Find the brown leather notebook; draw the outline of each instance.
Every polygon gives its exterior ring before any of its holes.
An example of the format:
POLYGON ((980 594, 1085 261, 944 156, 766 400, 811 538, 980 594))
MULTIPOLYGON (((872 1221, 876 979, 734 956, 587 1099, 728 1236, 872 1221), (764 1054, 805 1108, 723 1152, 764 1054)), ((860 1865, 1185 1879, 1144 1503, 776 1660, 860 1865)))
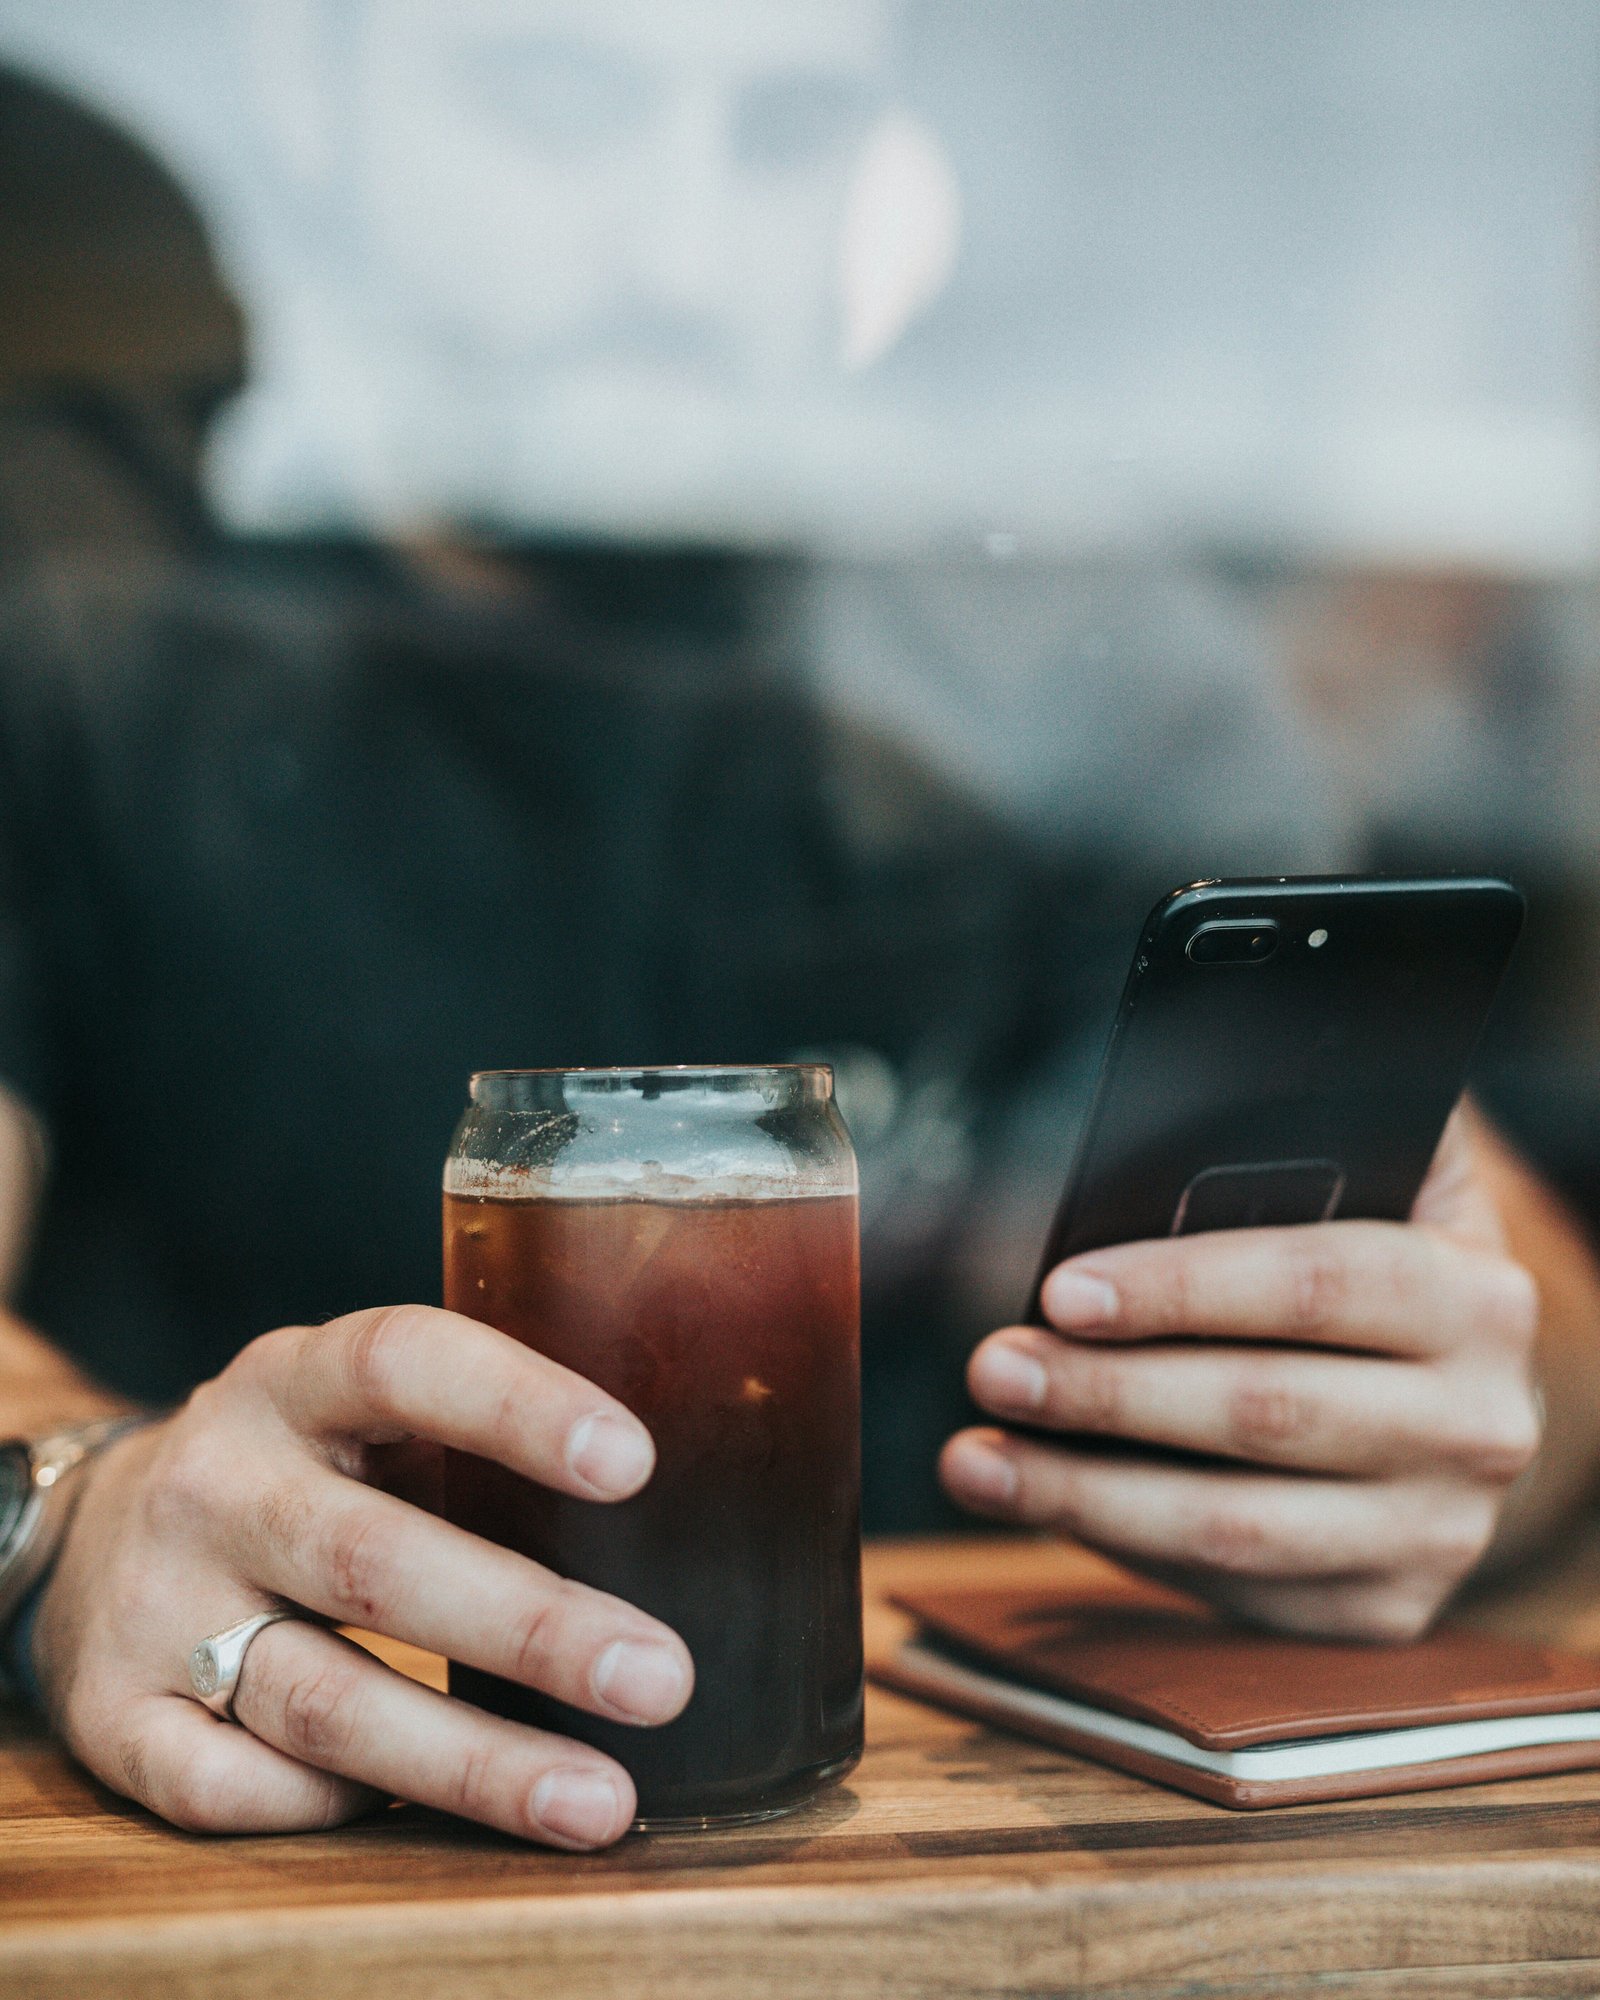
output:
POLYGON ((1191 1599, 1131 1580, 1061 1597, 1011 1589, 929 1591, 894 1599, 918 1620, 920 1633, 872 1668, 875 1678, 895 1688, 1229 1806, 1247 1808, 1433 1788, 1600 1765, 1600 1660, 1447 1626, 1410 1645, 1372 1645, 1275 1636, 1228 1625, 1191 1599))

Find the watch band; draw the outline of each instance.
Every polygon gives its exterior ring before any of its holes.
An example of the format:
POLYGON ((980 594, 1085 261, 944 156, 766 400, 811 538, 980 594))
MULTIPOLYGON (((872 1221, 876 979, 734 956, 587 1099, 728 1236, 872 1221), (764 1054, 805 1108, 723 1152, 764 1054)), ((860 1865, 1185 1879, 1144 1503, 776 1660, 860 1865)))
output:
POLYGON ((46 1712, 45 1696, 34 1664, 32 1650, 35 1625, 48 1576, 47 1570, 36 1581, 13 1612, 8 1624, 0 1628, 0 1695, 18 1699, 40 1714, 46 1712))
POLYGON ((156 1412, 136 1411, 65 1428, 41 1438, 11 1441, 11 1448, 25 1451, 28 1464, 28 1488, 19 1513, 0 1553, 0 1632, 7 1625, 17 1608, 47 1569, 56 1552, 70 1520, 77 1482, 73 1476, 91 1457, 123 1435, 155 1420, 156 1412))

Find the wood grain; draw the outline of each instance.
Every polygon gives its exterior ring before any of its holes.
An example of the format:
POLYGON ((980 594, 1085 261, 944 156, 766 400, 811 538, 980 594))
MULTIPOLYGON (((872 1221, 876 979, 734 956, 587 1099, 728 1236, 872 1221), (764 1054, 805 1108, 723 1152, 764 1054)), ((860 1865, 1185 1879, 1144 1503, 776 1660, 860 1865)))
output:
MULTIPOLYGON (((215 1841, 177 1834, 93 1786, 26 1718, 0 1710, 0 1993, 7 2000, 257 2000, 561 1995, 561 2000, 749 2000, 900 2000, 900 1996, 1133 1995, 1526 1996, 1600 1994, 1600 1773, 1242 1816, 871 1690, 867 1755, 850 1780, 789 1819, 724 1835, 635 1837, 602 1857, 551 1855, 417 1809, 395 1808, 337 1834, 215 1841)), ((869 1648, 887 1647, 901 1628, 883 1593, 961 1579, 1069 1584, 1096 1559, 1054 1544, 991 1541, 881 1546, 869 1551, 869 1648)), ((1470 1609, 1480 1624, 1600 1646, 1600 1527, 1575 1539, 1566 1562, 1470 1609)), ((437 1679, 438 1661, 380 1644, 397 1665, 437 1679)))

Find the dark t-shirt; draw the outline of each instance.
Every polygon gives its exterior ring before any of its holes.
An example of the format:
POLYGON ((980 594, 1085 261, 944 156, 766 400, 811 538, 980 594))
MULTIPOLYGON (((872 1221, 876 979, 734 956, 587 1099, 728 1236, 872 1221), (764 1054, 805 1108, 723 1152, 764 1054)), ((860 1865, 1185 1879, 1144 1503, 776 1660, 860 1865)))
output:
MULTIPOLYGON (((892 1077, 938 1077, 974 1126, 1025 1065, 1052 1008, 1037 956, 1041 887, 1028 859, 980 816, 883 751, 832 726, 730 633, 469 605, 420 588, 372 554, 333 560, 233 551, 165 578, 69 589, 16 615, 0 645, 0 1075, 37 1110, 51 1143, 51 1171, 22 1303, 29 1316, 111 1383, 144 1398, 174 1397, 267 1327, 439 1292, 438 1173, 470 1071, 479 1067, 781 1059, 801 1050, 866 1049, 892 1077)), ((904 1527, 935 1518, 932 1453, 962 1410, 958 1359, 938 1325, 938 1234, 879 1281, 867 1247, 868 1520, 904 1527)))

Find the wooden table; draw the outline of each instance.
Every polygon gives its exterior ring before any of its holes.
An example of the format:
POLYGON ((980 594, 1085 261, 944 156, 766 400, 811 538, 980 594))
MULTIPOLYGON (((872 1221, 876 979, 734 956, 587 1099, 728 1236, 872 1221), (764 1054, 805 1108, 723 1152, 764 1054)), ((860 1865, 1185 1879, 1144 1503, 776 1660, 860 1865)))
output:
MULTIPOLYGON (((851 1780, 794 1817, 730 1835, 634 1838, 598 1858, 550 1855, 410 1807, 335 1834, 219 1841, 179 1835, 95 1788, 22 1717, 0 1711, 0 1994, 66 2000, 315 2000, 652 1996, 654 2000, 907 2000, 907 1996, 1092 1995, 1544 1996, 1600 1994, 1600 1772, 1374 1802, 1238 1815, 873 1691, 865 1761, 851 1780)), ((897 1626, 881 1595, 894 1587, 978 1575, 995 1582, 1065 1579, 1093 1559, 1048 1544, 972 1542, 883 1545, 869 1552, 869 1647, 889 1644, 897 1626)), ((1600 1649, 1600 1533, 1579 1543, 1564 1567, 1473 1613, 1481 1623, 1561 1636, 1600 1649)))

